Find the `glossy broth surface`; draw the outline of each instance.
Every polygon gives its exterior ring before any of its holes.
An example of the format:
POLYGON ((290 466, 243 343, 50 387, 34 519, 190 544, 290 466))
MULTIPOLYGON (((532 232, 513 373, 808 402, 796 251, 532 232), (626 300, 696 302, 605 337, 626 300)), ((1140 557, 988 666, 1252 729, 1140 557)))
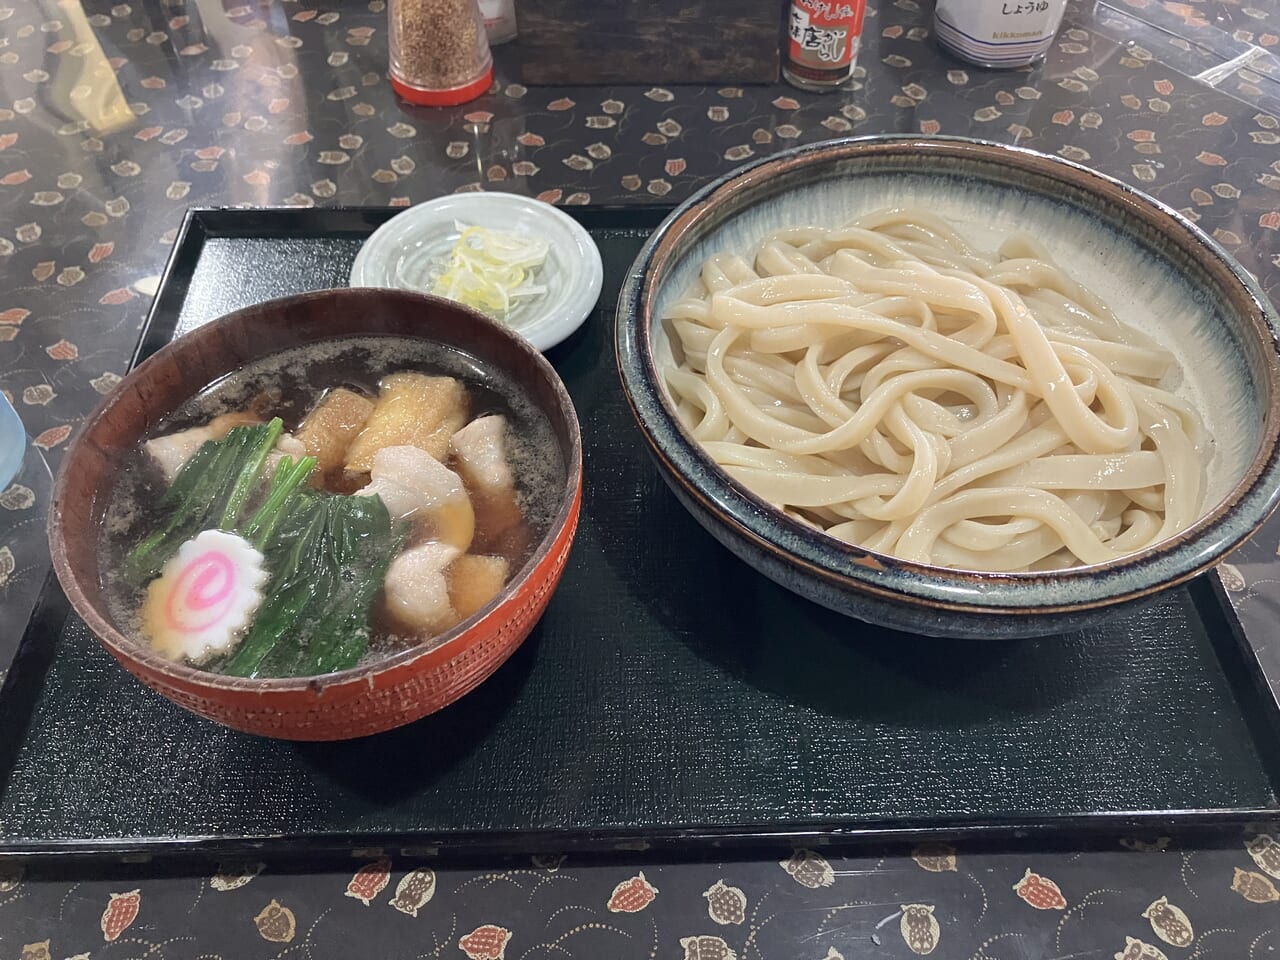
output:
MULTIPOLYGON (((375 400, 381 379, 390 373, 414 372, 458 378, 464 385, 470 401, 470 420, 497 413, 507 419, 506 453, 516 485, 517 500, 529 531, 525 547, 505 556, 509 564, 508 584, 546 534, 556 512, 567 471, 550 422, 521 389, 499 371, 465 352, 437 343, 410 338, 369 336, 347 338, 303 346, 259 359, 207 387, 164 419, 147 440, 206 424, 220 414, 251 408, 264 419, 280 416, 287 432, 293 432, 328 391, 343 387, 375 400)), ((143 645, 139 611, 144 590, 128 585, 118 573, 129 550, 152 531, 159 520, 154 508, 168 485, 141 444, 122 462, 106 513, 99 546, 103 586, 112 620, 143 645)), ((371 610, 372 638, 362 663, 415 645, 423 640, 399 635, 379 617, 380 599, 371 610)), ((477 504, 477 522, 484 520, 477 504)))

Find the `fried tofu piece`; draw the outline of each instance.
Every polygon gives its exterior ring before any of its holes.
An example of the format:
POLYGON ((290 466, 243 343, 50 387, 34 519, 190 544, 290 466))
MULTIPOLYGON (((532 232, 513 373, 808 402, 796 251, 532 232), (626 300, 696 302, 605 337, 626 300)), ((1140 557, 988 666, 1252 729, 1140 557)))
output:
POLYGON ((443 464, 449 456, 451 438, 466 423, 469 412, 469 400, 464 391, 461 404, 452 410, 419 446, 443 464))
POLYGON ((456 558, 446 569, 449 599, 453 608, 461 619, 467 618, 489 603, 505 586, 509 572, 509 563, 504 557, 467 554, 456 558))
POLYGON ((477 520, 477 546, 487 551, 500 540, 503 534, 524 521, 517 501, 514 480, 506 451, 507 418, 499 415, 479 417, 454 434, 450 444, 454 464, 472 498, 477 520))
POLYGON ((382 380, 379 398, 364 427, 347 449, 345 466, 347 473, 370 473, 375 452, 385 447, 409 445, 425 450, 441 461, 447 453, 450 430, 441 437, 440 429, 451 420, 461 423, 466 420, 467 400, 464 385, 456 379, 409 372, 388 375, 382 380))
POLYGON ((373 401, 349 389, 337 388, 326 393, 317 406, 308 413, 297 433, 308 455, 315 457, 321 473, 328 474, 345 464, 349 445, 364 428, 375 406, 373 401))
POLYGON ((393 519, 410 519, 418 530, 417 538, 442 541, 465 553, 474 537, 475 518, 471 502, 461 478, 423 450, 409 445, 382 448, 373 457, 370 483, 356 492, 363 496, 379 495, 393 519))
POLYGON ((451 603, 446 570, 460 555, 456 548, 444 543, 432 542, 411 548, 397 555, 390 564, 384 582, 384 608, 387 615, 397 628, 416 636, 431 636, 449 629, 461 619, 451 603))

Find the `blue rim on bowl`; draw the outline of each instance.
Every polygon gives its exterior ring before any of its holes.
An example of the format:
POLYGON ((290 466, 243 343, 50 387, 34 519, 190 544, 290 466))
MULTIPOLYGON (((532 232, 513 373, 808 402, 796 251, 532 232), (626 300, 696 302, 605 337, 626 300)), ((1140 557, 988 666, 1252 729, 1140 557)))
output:
POLYGON ((577 330, 596 306, 604 275, 600 253, 592 237, 579 223, 558 208, 542 201, 511 193, 485 192, 447 195, 409 207, 380 226, 363 244, 352 266, 349 281, 351 287, 386 287, 431 293, 429 271, 435 259, 447 256, 459 236, 455 222, 545 238, 551 246, 542 272, 542 280, 548 288, 544 295, 514 308, 502 322, 540 350, 549 350, 577 330))
POLYGON ((891 626, 946 636, 1037 635, 1087 623, 1098 613, 1180 583, 1212 566, 1256 530, 1280 501, 1280 363, 1276 331, 1280 319, 1254 279, 1223 248, 1175 211, 1126 184, 1081 165, 1026 149, 966 138, 879 136, 837 140, 794 148, 745 165, 696 192, 667 218, 642 249, 625 282, 618 303, 615 346, 624 391, 666 482, 705 528, 746 561, 790 589, 847 614, 891 626), (778 214, 759 211, 803 189, 857 191, 885 175, 940 178, 957 187, 1008 191, 1096 224, 1178 273, 1210 305, 1217 324, 1212 331, 1238 359, 1259 425, 1257 442, 1231 486, 1189 529, 1147 550, 1122 559, 1056 573, 979 573, 908 562, 844 544, 788 517, 728 477, 680 424, 665 388, 656 349, 663 336, 660 313, 673 276, 746 213, 779 227, 778 214))

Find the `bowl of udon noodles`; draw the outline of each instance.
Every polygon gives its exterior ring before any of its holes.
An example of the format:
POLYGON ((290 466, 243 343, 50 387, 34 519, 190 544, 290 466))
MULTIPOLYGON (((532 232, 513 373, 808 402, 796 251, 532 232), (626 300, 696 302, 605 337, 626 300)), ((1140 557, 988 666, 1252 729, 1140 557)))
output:
POLYGON ((1127 185, 1078 164, 1024 149, 966 139, 893 136, 844 139, 792 149, 748 164, 695 194, 673 212, 641 250, 618 301, 616 347, 623 387, 663 478, 701 525, 739 557, 786 588, 854 618, 933 637, 1043 636, 1080 628, 1209 569, 1254 531, 1277 505, 1280 384, 1276 312, 1250 274, 1186 218, 1127 185))
POLYGON ((71 605, 110 654, 145 684, 190 711, 247 733, 297 740, 346 740, 402 726, 453 703, 490 677, 521 645, 542 615, 560 579, 575 534, 581 501, 581 438, 572 402, 551 365, 519 335, 467 307, 419 293, 378 289, 341 289, 298 295, 247 307, 187 331, 130 372, 91 416, 67 452, 56 482, 49 531, 54 568, 71 605))

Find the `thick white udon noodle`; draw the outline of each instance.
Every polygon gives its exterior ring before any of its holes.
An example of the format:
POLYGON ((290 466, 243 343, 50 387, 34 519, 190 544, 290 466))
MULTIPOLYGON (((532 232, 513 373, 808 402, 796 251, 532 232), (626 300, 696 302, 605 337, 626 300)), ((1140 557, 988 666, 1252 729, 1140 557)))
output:
POLYGON ((982 571, 1050 570, 1113 560, 1170 537, 1197 520, 1211 443, 1195 410, 1165 387, 1181 373, 1170 353, 1116 317, 1108 306, 1054 265, 1041 247, 1025 236, 1009 237, 994 256, 974 249, 945 221, 921 210, 893 209, 868 215, 845 227, 788 229, 763 240, 752 264, 737 255, 718 255, 705 262, 698 285, 665 312, 678 363, 664 372, 683 424, 724 471, 760 497, 839 540, 912 561, 982 571))

